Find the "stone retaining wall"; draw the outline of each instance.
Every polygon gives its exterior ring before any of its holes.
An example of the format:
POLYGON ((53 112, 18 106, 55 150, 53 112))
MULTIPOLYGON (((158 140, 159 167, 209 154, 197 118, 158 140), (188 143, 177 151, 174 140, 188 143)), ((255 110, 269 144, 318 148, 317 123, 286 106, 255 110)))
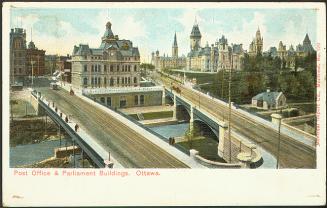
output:
POLYGON ((232 143, 231 144, 232 155, 231 156, 231 162, 230 161, 230 143, 227 135, 225 135, 224 144, 223 160, 230 162, 231 163, 237 163, 240 161, 237 158, 238 154, 242 152, 248 153, 251 157, 250 167, 252 168, 256 168, 262 165, 263 161, 262 156, 260 152, 256 147, 257 146, 253 144, 246 141, 241 138, 238 138, 234 135, 231 136, 232 143))
POLYGON ((198 151, 197 151, 193 149, 191 150, 190 151, 190 155, 194 160, 203 165, 209 168, 225 168, 236 169, 243 168, 244 166, 243 164, 239 162, 237 163, 223 163, 209 160, 204 158, 199 155, 198 156, 198 151))
POLYGON ((56 148, 55 148, 54 152, 55 150, 55 158, 62 158, 67 157, 71 155, 75 152, 75 154, 77 154, 81 153, 81 148, 77 146, 71 146, 67 147, 67 149, 66 151, 66 147, 56 148))

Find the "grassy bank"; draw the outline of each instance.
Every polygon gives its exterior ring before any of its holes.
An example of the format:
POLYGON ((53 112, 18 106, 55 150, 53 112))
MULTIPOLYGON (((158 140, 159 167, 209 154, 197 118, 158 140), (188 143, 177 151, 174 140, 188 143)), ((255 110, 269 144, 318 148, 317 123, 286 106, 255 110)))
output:
POLYGON ((199 155, 207 159, 214 161, 221 162, 225 162, 223 159, 218 156, 218 145, 217 141, 214 140, 209 138, 200 137, 198 138, 194 138, 191 142, 187 141, 179 142, 180 145, 189 150, 192 149, 199 151, 199 155))
POLYGON ((31 104, 27 101, 25 100, 15 99, 10 101, 10 105, 12 109, 11 108, 11 113, 12 113, 14 117, 26 117, 28 115, 35 115, 36 112, 35 111, 31 104))
MULTIPOLYGON (((151 120, 165 118, 169 118, 173 116, 173 111, 162 111, 160 112, 156 112, 142 113, 142 114, 144 118, 144 120, 151 120)), ((130 116, 135 119, 138 120, 140 119, 138 118, 137 114, 131 114, 128 116, 130 116)))

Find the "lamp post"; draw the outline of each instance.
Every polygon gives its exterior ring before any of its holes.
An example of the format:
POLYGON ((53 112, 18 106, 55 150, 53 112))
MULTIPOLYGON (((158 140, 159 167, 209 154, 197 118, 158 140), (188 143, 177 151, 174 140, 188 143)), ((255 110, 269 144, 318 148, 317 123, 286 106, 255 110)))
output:
POLYGON ((278 139, 277 154, 276 169, 279 169, 280 152, 280 142, 281 132, 280 134, 281 126, 281 122, 282 116, 279 114, 272 114, 271 117, 272 117, 272 121, 273 123, 278 124, 278 139))
POLYGON ((229 159, 230 163, 231 163, 232 157, 232 149, 231 132, 231 90, 232 74, 233 58, 233 46, 232 48, 231 65, 229 71, 229 107, 228 124, 228 128, 229 144, 229 152, 230 150, 229 159))
POLYGON ((276 168, 279 169, 279 164, 280 150, 280 136, 281 122, 281 115, 278 119, 278 146, 277 159, 276 168))
MULTIPOLYGON (((221 99, 223 99, 224 85, 224 75, 225 69, 224 71, 225 67, 223 65, 222 74, 223 72, 222 79, 222 84, 221 95, 221 99)), ((223 112, 223 122, 224 120, 225 115, 224 117, 225 114, 223 110, 223 112)))

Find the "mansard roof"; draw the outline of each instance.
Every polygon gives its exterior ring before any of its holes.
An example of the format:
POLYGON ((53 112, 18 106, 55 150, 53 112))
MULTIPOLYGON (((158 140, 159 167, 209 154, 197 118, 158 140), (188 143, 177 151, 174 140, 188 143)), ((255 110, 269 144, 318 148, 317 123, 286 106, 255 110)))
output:
POLYGON ((242 53, 243 51, 242 44, 234 44, 232 45, 233 51, 233 53, 242 53))
POLYGON ((202 36, 201 37, 201 32, 200 32, 198 24, 194 24, 192 29, 190 37, 197 37, 201 38, 202 36))
POLYGON ((99 48, 89 48, 89 46, 84 44, 80 44, 79 46, 74 46, 73 53, 73 55, 103 55, 104 51, 109 50, 114 50, 118 51, 121 56, 140 56, 139 51, 137 47, 133 47, 133 43, 129 40, 124 40, 126 39, 119 40, 118 36, 113 34, 112 30, 111 29, 111 23, 107 22, 106 26, 106 30, 102 38, 102 40, 101 44, 99 48))

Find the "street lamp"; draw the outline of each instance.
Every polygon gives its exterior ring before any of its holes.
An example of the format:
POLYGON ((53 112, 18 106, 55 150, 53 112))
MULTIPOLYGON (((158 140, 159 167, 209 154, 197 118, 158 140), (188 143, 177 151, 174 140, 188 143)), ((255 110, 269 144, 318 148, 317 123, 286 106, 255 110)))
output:
POLYGON ((280 139, 281 133, 280 135, 281 126, 281 122, 282 116, 279 114, 273 114, 271 116, 272 118, 272 122, 276 124, 278 124, 278 141, 277 152, 277 156, 276 169, 280 168, 279 167, 280 151, 280 139))
POLYGON ((233 59, 233 46, 232 48, 231 65, 229 71, 229 107, 228 124, 228 131, 229 135, 228 133, 229 139, 229 152, 230 150, 229 159, 230 163, 231 163, 232 157, 232 149, 231 132, 231 89, 232 75, 233 59))

